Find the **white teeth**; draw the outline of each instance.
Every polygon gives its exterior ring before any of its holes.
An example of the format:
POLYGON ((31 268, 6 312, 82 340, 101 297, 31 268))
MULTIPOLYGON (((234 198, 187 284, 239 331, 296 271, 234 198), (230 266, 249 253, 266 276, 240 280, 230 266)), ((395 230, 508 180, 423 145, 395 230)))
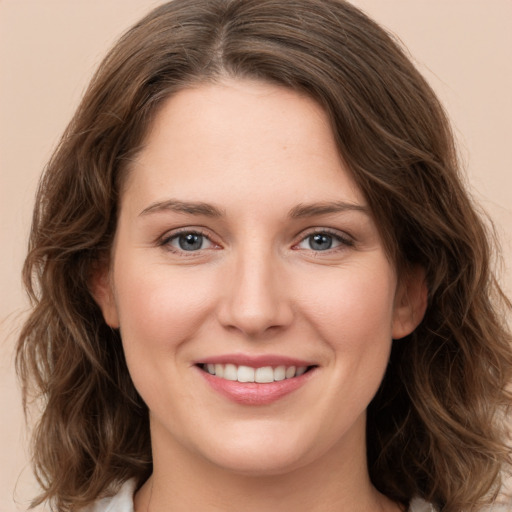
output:
POLYGON ((291 366, 287 367, 283 365, 275 367, 268 366, 264 367, 256 368, 242 365, 238 366, 233 364, 208 364, 203 365, 203 369, 213 375, 232 381, 236 381, 244 383, 252 382, 261 383, 269 383, 301 376, 306 372, 308 367, 304 366, 300 367, 291 366))
POLYGON ((288 378, 286 379, 293 378, 295 375, 296 367, 294 366, 292 366, 287 368, 286 367, 285 378, 288 378))
POLYGON ((220 364, 215 364, 215 375, 222 378, 224 375, 224 365, 220 364))
POLYGON ((262 368, 257 368, 255 371, 255 381, 259 383, 266 383, 273 382, 274 380, 274 373, 272 367, 260 367, 262 368))
POLYGON ((273 372, 274 373, 274 377, 273 377, 275 381, 280 381, 285 379, 286 377, 286 367, 284 366, 278 366, 280 367, 276 367, 273 372))
POLYGON ((227 380, 229 380, 233 381, 237 380, 237 368, 235 365, 231 364, 226 364, 224 368, 223 378, 227 380))
POLYGON ((303 367, 305 366, 301 367, 298 367, 296 371, 296 376, 299 376, 305 373, 307 369, 307 367, 303 367))
POLYGON ((237 380, 240 382, 254 382, 255 380, 255 369, 250 367, 244 366, 240 366, 238 367, 237 376, 237 380))

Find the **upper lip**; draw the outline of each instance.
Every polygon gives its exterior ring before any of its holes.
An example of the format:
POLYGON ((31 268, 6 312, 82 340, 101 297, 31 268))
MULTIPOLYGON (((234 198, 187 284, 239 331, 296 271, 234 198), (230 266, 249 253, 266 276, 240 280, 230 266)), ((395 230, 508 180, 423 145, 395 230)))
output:
POLYGON ((270 366, 274 367, 281 366, 291 367, 290 366, 302 367, 315 366, 314 362, 287 356, 281 355, 273 355, 269 354, 265 355, 235 354, 223 354, 225 355, 210 356, 196 361, 193 363, 197 365, 204 364, 233 364, 237 366, 246 366, 256 368, 270 366))

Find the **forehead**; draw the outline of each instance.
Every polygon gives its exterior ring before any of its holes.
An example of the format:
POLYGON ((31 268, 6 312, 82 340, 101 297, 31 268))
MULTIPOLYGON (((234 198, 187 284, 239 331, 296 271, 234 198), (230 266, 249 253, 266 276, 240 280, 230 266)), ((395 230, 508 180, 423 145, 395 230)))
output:
POLYGON ((143 147, 132 166, 125 191, 143 201, 184 196, 188 199, 201 201, 206 200, 232 201, 235 197, 257 201, 272 195, 278 200, 299 203, 322 199, 326 201, 345 200, 364 204, 364 199, 341 158, 326 114, 315 101, 290 89, 266 83, 244 80, 227 80, 220 83, 200 85, 179 91, 168 99, 159 110, 147 136, 143 147))

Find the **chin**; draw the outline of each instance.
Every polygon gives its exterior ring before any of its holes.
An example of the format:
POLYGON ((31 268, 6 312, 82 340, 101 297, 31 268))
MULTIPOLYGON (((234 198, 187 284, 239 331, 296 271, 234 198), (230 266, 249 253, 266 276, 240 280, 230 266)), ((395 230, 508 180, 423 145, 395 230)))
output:
POLYGON ((280 453, 275 450, 268 454, 246 452, 233 454, 225 454, 221 457, 215 457, 210 460, 214 465, 228 472, 250 477, 263 477, 287 474, 307 465, 308 461, 306 461, 296 453, 280 453))
POLYGON ((230 442, 215 443, 214 441, 207 443, 208 449, 200 451, 212 464, 227 471, 253 477, 260 477, 286 474, 307 465, 320 455, 320 447, 311 447, 307 441, 309 436, 295 436, 289 432, 284 435, 274 432, 260 432, 259 436, 245 434, 239 437, 230 436, 230 442))

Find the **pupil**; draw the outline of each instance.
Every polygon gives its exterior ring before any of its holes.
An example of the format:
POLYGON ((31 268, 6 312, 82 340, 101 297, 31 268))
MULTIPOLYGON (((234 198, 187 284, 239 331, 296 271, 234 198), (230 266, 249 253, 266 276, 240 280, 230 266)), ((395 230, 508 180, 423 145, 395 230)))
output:
POLYGON ((202 245, 202 235, 190 233, 185 235, 181 235, 179 238, 179 244, 180 248, 186 251, 191 251, 200 249, 202 245))
POLYGON ((327 250, 331 248, 332 244, 332 237, 328 235, 322 234, 316 234, 311 237, 310 244, 311 248, 315 250, 327 250))

